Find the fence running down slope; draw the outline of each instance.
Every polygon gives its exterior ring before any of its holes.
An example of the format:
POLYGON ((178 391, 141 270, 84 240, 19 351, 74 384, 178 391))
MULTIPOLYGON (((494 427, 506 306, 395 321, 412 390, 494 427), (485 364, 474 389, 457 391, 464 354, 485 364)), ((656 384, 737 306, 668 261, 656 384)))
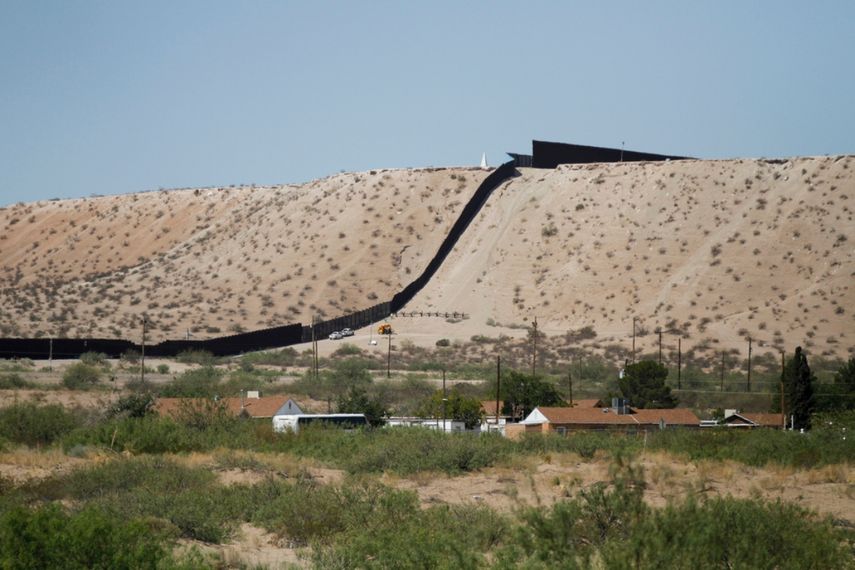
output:
MULTIPOLYGON (((464 208, 434 256, 420 275, 389 301, 355 312, 309 325, 294 324, 203 340, 172 340, 145 346, 145 355, 165 357, 173 356, 188 350, 203 350, 218 356, 229 356, 254 351, 287 346, 311 340, 313 326, 315 338, 325 338, 333 331, 347 327, 357 329, 381 320, 404 307, 428 282, 434 275, 495 188, 515 174, 514 164, 512 160, 500 166, 485 178, 464 208)), ((143 345, 121 339, 77 338, 40 338, 12 338, 0 339, 0 358, 22 358, 45 359, 51 356, 55 358, 77 358, 85 352, 98 352, 114 358, 130 351, 142 352, 143 345)))

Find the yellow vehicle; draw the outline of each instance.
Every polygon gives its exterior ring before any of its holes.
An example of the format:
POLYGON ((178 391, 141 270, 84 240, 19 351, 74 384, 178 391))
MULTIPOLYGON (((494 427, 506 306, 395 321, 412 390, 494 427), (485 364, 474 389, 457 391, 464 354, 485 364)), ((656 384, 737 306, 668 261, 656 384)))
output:
POLYGON ((382 335, 391 335, 392 333, 392 328, 390 324, 386 323, 382 324, 378 327, 378 333, 382 335))

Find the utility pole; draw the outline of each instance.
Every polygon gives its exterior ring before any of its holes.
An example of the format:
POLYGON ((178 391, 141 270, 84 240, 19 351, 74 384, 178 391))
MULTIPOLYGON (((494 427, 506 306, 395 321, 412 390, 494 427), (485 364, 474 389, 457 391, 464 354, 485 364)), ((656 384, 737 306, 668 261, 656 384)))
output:
POLYGON ((315 317, 313 314, 310 328, 311 330, 312 356, 312 378, 314 382, 317 382, 316 371, 316 365, 317 361, 316 356, 317 348, 316 350, 315 333, 315 317))
POLYGON ((678 374, 677 385, 678 389, 681 389, 681 337, 678 337, 678 371, 677 369, 678 374))
POLYGON ((141 383, 144 384, 145 368, 145 349, 146 337, 147 321, 147 317, 144 313, 142 321, 142 333, 141 356, 141 365, 140 367, 141 383))
POLYGON ((633 364, 635 363, 636 341, 636 317, 633 317, 632 324, 632 357, 631 359, 633 364))
POLYGON ((535 315, 533 326, 533 346, 532 369, 532 376, 534 377, 536 374, 537 347, 537 318, 535 315))
POLYGON ((387 335, 388 337, 387 360, 387 378, 391 378, 391 342, 392 334, 390 330, 387 335))
POLYGON ((446 371, 443 367, 442 374, 442 388, 443 394, 442 403, 443 425, 443 432, 446 433, 447 429, 446 416, 447 418, 446 409, 447 403, 446 378, 446 371))
POLYGON ((662 331, 661 326, 658 330, 658 362, 661 366, 662 362, 662 331))
POLYGON ((749 336, 748 343, 748 361, 747 384, 747 392, 751 392, 751 375, 752 367, 751 363, 752 355, 752 340, 749 336))
POLYGON ((52 335, 49 335, 49 371, 53 372, 52 371, 52 360, 53 344, 53 340, 52 335))
POLYGON ((568 381, 569 405, 572 406, 573 404, 573 393, 572 376, 572 372, 568 370, 568 381))
POLYGON ((723 391, 724 375, 725 358, 725 354, 723 350, 721 353, 720 380, 720 391, 723 391))
POLYGON ((781 410, 783 421, 782 429, 786 430, 786 426, 787 422, 786 420, 785 399, 784 386, 785 364, 785 353, 782 349, 781 354, 781 375, 780 388, 781 410))
POLYGON ((621 145, 620 162, 623 162, 623 158, 624 152, 625 141, 622 141, 621 145))
POLYGON ((500 395, 501 373, 501 359, 500 355, 497 355, 497 379, 496 402, 496 425, 498 430, 499 423, 500 407, 500 395))

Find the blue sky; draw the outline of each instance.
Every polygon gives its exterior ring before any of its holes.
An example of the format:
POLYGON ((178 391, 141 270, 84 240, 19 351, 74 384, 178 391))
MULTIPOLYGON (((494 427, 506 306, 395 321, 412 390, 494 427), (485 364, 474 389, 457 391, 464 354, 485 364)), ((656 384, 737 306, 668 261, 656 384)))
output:
POLYGON ((190 186, 302 182, 343 170, 477 164, 483 151, 493 164, 505 160, 504 151, 528 152, 532 138, 632 149, 710 158, 839 154, 855 153, 855 2, 623 2, 374 2, 60 1, 0 1, 0 203, 190 186))

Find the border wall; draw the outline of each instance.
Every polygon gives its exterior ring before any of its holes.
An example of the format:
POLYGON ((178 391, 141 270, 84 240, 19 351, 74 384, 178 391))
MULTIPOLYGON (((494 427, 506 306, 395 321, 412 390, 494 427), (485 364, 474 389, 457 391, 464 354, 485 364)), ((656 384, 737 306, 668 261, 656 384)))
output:
MULTIPOLYGON (((406 305, 429 282, 495 188, 515 174, 514 164, 512 160, 500 166, 484 179, 467 204, 443 241, 438 250, 421 274, 388 302, 380 303, 365 309, 309 325, 294 324, 203 340, 170 340, 146 346, 145 352, 147 356, 168 357, 190 350, 204 350, 216 356, 230 356, 248 352, 288 346, 311 340, 313 331, 316 339, 326 339, 331 332, 345 328, 357 329, 386 318, 406 305)), ((87 338, 74 339, 62 338, 50 339, 46 337, 29 339, 0 339, 0 358, 23 358, 46 359, 51 355, 59 359, 79 358, 81 354, 88 352, 100 352, 114 359, 129 351, 142 352, 142 346, 127 340, 87 338)))
MULTIPOLYGON (((532 145, 533 154, 531 158, 531 166, 535 168, 552 169, 562 164, 597 163, 678 160, 690 160, 690 157, 664 155, 619 149, 533 140, 532 145)), ((516 160, 524 160, 520 158, 516 160)))
MULTIPOLYGON (((226 356, 301 343, 301 325, 294 324, 204 340, 169 340, 145 346, 145 355, 163 357, 176 355, 186 350, 204 350, 216 356, 226 356)), ((127 340, 87 338, 83 339, 55 338, 44 337, 33 339, 0 339, 0 358, 23 358, 46 359, 50 356, 59 359, 74 359, 87 352, 97 352, 105 354, 109 357, 116 358, 129 351, 142 352, 142 346, 127 340)))

